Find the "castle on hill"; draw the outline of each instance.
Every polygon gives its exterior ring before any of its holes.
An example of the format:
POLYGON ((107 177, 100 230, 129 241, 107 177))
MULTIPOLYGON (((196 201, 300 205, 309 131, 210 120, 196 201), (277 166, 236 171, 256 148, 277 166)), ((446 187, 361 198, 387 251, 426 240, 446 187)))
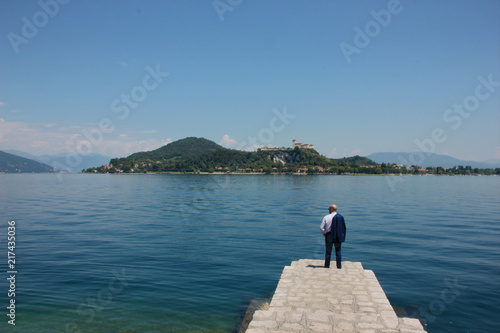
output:
POLYGON ((314 149, 314 145, 310 144, 308 144, 298 143, 296 139, 292 140, 293 145, 292 148, 299 147, 297 148, 308 149, 314 149))
MULTIPOLYGON (((294 139, 293 141, 292 139, 292 149, 296 148, 297 147, 303 149, 314 149, 314 145, 310 144, 306 144, 297 142, 298 141, 294 139)), ((268 151, 274 151, 286 149, 288 149, 284 147, 278 148, 263 147, 260 149, 268 151)))

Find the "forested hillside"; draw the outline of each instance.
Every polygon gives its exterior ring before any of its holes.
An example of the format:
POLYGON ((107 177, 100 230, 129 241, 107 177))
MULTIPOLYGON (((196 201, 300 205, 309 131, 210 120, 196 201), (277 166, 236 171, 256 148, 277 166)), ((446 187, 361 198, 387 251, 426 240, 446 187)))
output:
POLYGON ((55 172, 60 171, 53 167, 36 161, 15 155, 1 151, 0 152, 0 172, 5 173, 36 173, 51 172, 55 172))
POLYGON ((192 137, 173 142, 154 151, 136 153, 124 158, 112 159, 108 165, 87 169, 86 172, 109 173, 121 172, 126 173, 161 172, 233 172, 238 171, 267 173, 272 172, 318 172, 328 170, 335 172, 352 167, 358 167, 364 165, 376 165, 373 161, 359 156, 334 160, 321 155, 313 149, 301 149, 259 150, 255 153, 224 148, 211 141, 201 138, 192 137))

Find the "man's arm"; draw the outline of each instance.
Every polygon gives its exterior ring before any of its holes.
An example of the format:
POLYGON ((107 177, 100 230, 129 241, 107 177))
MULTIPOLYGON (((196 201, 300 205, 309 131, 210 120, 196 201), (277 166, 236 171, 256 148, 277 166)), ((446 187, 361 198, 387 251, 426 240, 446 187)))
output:
POLYGON ((320 230, 322 234, 326 237, 326 220, 324 217, 320 226, 320 230))

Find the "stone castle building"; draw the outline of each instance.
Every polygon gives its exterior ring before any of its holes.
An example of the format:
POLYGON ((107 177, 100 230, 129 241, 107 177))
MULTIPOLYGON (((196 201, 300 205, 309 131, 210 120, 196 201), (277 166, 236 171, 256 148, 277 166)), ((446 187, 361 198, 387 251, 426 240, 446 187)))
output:
POLYGON ((297 148, 308 149, 314 149, 314 145, 310 144, 305 144, 297 142, 297 140, 293 139, 295 140, 292 140, 293 145, 292 148, 299 147, 297 148))

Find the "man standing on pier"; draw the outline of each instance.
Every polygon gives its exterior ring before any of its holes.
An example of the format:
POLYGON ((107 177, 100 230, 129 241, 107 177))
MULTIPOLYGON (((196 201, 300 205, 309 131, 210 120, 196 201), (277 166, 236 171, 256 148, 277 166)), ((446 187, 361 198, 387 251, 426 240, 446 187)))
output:
POLYGON ((343 216, 337 213, 337 206, 333 204, 329 207, 329 214, 324 217, 321 224, 320 229, 321 233, 324 235, 325 239, 326 254, 325 255, 325 268, 329 268, 330 264, 332 248, 333 246, 335 247, 336 263, 338 269, 341 269, 341 243, 345 241, 346 229, 344 218, 343 216))

